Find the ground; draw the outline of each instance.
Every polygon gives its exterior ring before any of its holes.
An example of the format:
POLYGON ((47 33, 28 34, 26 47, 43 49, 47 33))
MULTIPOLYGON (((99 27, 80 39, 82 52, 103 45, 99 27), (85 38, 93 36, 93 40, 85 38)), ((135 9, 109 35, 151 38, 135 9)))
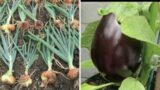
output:
MULTIPOLYGON (((32 85, 27 88, 22 88, 17 84, 11 86, 7 85, 5 85, 0 82, 0 90, 79 90, 79 78, 77 78, 74 80, 69 80, 65 79, 62 75, 57 75, 57 79, 55 83, 56 84, 50 85, 47 86, 49 87, 43 88, 40 87, 41 80, 40 76, 43 71, 47 70, 47 67, 41 58, 39 58, 39 59, 35 61, 35 62, 32 66, 30 70, 30 74, 33 71, 35 71, 33 75, 32 76, 33 81, 32 85)), ((17 80, 24 72, 24 69, 23 62, 22 58, 18 56, 15 62, 14 67, 14 71, 13 73, 17 80)), ((7 67, 3 61, 1 59, 0 62, 0 76, 6 72, 7 71, 7 67)), ((79 50, 75 50, 74 65, 77 67, 79 67, 79 50)), ((52 68, 57 71, 60 71, 61 72, 66 76, 68 70, 64 70, 60 68, 55 64, 53 64, 52 68)), ((67 64, 65 63, 61 60, 60 62, 66 67, 67 67, 67 64)))

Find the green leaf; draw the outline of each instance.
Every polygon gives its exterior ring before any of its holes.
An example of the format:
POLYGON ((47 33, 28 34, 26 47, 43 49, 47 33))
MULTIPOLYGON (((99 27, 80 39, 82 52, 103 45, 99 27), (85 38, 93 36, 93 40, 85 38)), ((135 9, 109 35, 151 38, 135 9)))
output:
POLYGON ((132 16, 127 18, 122 22, 121 27, 121 29, 122 33, 132 38, 134 38, 138 40, 153 44, 157 44, 155 43, 155 39, 156 41, 155 36, 147 21, 144 16, 132 16))
POLYGON ((140 6, 139 4, 135 2, 136 3, 132 2, 117 2, 115 3, 116 2, 109 4, 107 7, 102 9, 102 8, 98 10, 98 14, 101 15, 105 15, 112 12, 113 13, 114 13, 118 21, 122 22, 126 17, 134 15, 138 15, 139 14, 140 6))
POLYGON ((26 17, 26 15, 19 7, 18 9, 19 16, 21 20, 21 21, 25 21, 26 17))
MULTIPOLYGON (((153 54, 157 54, 160 55, 160 46, 156 44, 156 38, 153 31, 152 30, 145 17, 143 16, 132 16, 127 18, 122 22, 121 27, 121 29, 122 33, 132 38, 145 42, 147 44, 148 44, 149 47, 153 47, 151 48, 147 48, 151 50, 149 51, 153 53, 153 54)), ((150 60, 149 57, 148 60, 150 60)))
POLYGON ((113 82, 105 84, 99 85, 91 85, 87 83, 83 83, 81 86, 81 90, 94 90, 101 89, 101 88, 113 85, 118 86, 118 84, 116 83, 111 83, 113 82))
POLYGON ((81 41, 81 46, 90 50, 91 46, 92 39, 96 30, 97 27, 99 23, 99 20, 92 22, 88 24, 85 30, 82 34, 81 41))
POLYGON ((156 31, 156 22, 158 14, 158 3, 157 2, 153 2, 150 7, 149 10, 150 15, 149 19, 149 23, 151 27, 155 34, 156 35, 158 28, 156 31))
POLYGON ((142 16, 143 14, 147 19, 148 21, 150 17, 149 11, 149 8, 152 2, 143 2, 141 5, 142 16))
POLYGON ((144 86, 137 80, 135 78, 129 77, 124 80, 123 81, 119 89, 120 90, 145 90, 144 86))
POLYGON ((150 44, 148 45, 152 46, 152 50, 153 50, 155 54, 159 54, 160 56, 160 46, 156 44, 156 38, 153 31, 152 30, 147 21, 145 17, 143 16, 132 16, 127 18, 122 22, 121 27, 121 29, 122 33, 130 37, 144 42, 150 44))
POLYGON ((55 16, 55 11, 52 7, 52 9, 49 7, 45 5, 45 7, 46 11, 50 14, 50 18, 51 16, 55 21, 56 17, 55 19, 56 14, 55 16))
POLYGON ((150 59, 153 54, 157 54, 160 55, 160 46, 156 44, 156 39, 155 35, 147 21, 145 17, 143 16, 132 16, 127 18, 122 22, 121 27, 121 29, 122 33, 132 38, 145 42, 144 44, 147 46, 144 50, 145 50, 143 56, 144 65, 143 66, 140 77, 140 81, 144 84, 142 85, 146 85, 147 79, 148 81, 149 74, 151 70, 150 59))
POLYGON ((152 3, 153 2, 143 2, 141 6, 143 11, 148 11, 150 6, 152 3))
POLYGON ((81 62, 81 68, 88 69, 95 67, 94 66, 94 65, 91 59, 87 60, 85 60, 81 62))

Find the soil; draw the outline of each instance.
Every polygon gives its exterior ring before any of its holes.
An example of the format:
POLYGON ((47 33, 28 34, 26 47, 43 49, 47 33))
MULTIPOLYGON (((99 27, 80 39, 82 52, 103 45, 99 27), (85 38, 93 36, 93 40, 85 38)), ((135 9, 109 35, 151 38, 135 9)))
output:
MULTIPOLYGON (((0 90, 79 90, 79 80, 78 76, 75 80, 71 80, 65 79, 62 75, 58 74, 57 77, 57 79, 55 83, 56 84, 49 85, 45 88, 40 87, 41 81, 41 80, 40 76, 43 71, 47 70, 47 66, 46 65, 40 57, 39 56, 38 60, 36 60, 30 69, 30 72, 28 73, 33 73, 31 72, 35 71, 32 76, 33 83, 28 88, 22 87, 21 87, 17 84, 11 86, 7 85, 4 85, 4 84, 0 82, 0 90)), ((14 67, 14 71, 13 73, 17 80, 20 76, 21 75, 24 73, 24 69, 23 62, 22 58, 18 55, 15 62, 14 67)), ((0 62, 0 75, 1 77, 3 73, 4 74, 7 70, 7 67, 3 61, 1 59, 0 62)), ((78 69, 79 66, 79 51, 77 48, 75 51, 74 64, 78 69)), ((57 71, 62 72, 66 77, 66 75, 68 71, 69 70, 65 70, 60 68, 55 64, 53 64, 52 68, 57 71)), ((59 60, 63 66, 67 67, 67 64, 61 60, 59 60)))
MULTIPOLYGON (((49 85, 45 88, 41 88, 40 85, 41 84, 41 80, 40 76, 42 72, 47 70, 47 66, 39 56, 38 60, 36 60, 30 69, 29 73, 30 73, 34 72, 32 76, 31 77, 33 81, 32 80, 32 85, 26 88, 22 87, 21 88, 19 84, 11 85, 13 86, 6 85, 1 82, 0 83, 0 90, 79 90, 79 76, 75 79, 73 80, 69 80, 63 77, 62 75, 58 74, 57 73, 57 78, 55 83, 51 85, 49 85)), ((14 66, 14 70, 13 74, 16 78, 17 81, 20 77, 20 75, 24 74, 24 67, 22 57, 21 59, 20 55, 17 55, 16 62, 15 60, 14 66)), ((37 19, 43 21, 43 23, 46 23, 49 19, 49 15, 45 10, 44 8, 39 8, 37 13, 37 19)), ((79 51, 77 48, 74 53, 74 58, 73 63, 78 69, 79 67, 79 51)), ((0 58, 0 78, 8 69, 8 68, 2 60, 0 58)), ((53 62, 53 64, 52 69, 59 72, 63 73, 66 77, 67 75, 68 70, 66 70, 62 69, 53 62)), ((13 14, 14 18, 12 21, 13 24, 16 21, 14 20, 19 20, 18 14, 17 10, 14 15, 13 14)), ((68 67, 68 65, 57 57, 56 57, 61 63, 64 67, 68 67)), ((79 21, 79 10, 76 11, 75 19, 78 19, 79 21)), ((28 19, 26 19, 29 21, 32 21, 28 19)))

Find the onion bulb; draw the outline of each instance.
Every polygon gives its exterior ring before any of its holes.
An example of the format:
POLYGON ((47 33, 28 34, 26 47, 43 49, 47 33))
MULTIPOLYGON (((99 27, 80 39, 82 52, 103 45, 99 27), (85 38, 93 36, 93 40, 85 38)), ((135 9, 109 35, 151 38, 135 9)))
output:
POLYGON ((18 24, 18 28, 21 30, 28 30, 30 27, 30 23, 27 21, 23 21, 25 22, 19 22, 18 24))
POLYGON ((16 83, 16 81, 15 77, 11 74, 5 73, 7 74, 4 74, 1 78, 2 83, 9 84, 7 85, 12 85, 16 83))
POLYGON ((68 77, 72 80, 76 78, 77 77, 78 77, 79 70, 77 69, 79 68, 70 68, 67 74, 67 78, 68 77))
POLYGON ((54 25, 58 28, 62 28, 63 26, 63 24, 61 20, 58 19, 54 21, 54 25))
POLYGON ((14 31, 16 28, 14 24, 7 24, 0 26, 0 29, 4 30, 6 33, 9 33, 9 31, 14 31))
POLYGON ((23 0, 24 4, 26 5, 30 5, 32 1, 33 0, 23 0))
POLYGON ((70 4, 68 5, 72 4, 72 0, 64 0, 65 5, 66 4, 70 4))
POLYGON ((75 19, 73 19, 70 24, 70 26, 73 28, 77 28, 75 29, 79 30, 79 21, 75 19))
POLYGON ((59 0, 48 0, 53 4, 56 4, 61 1, 59 0))
POLYGON ((41 82, 41 87, 45 87, 49 84, 51 84, 55 83, 56 79, 56 73, 52 70, 46 70, 48 71, 44 71, 41 75, 42 83, 41 82))
POLYGON ((0 0, 0 5, 3 4, 4 1, 2 0, 0 0))
POLYGON ((30 76, 31 75, 26 74, 24 75, 22 75, 19 80, 18 83, 23 87, 27 87, 32 84, 32 80, 30 76))

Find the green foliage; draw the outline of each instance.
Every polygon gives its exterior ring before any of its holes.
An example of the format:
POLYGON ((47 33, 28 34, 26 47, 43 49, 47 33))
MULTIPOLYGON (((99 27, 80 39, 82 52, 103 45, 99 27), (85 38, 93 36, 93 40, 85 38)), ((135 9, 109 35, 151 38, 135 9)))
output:
POLYGON ((135 78, 129 77, 123 80, 121 85, 119 89, 120 90, 145 90, 144 86, 137 80, 135 78))
POLYGON ((131 2, 112 2, 114 3, 110 3, 106 8, 100 9, 98 10, 98 14, 101 15, 105 15, 112 12, 113 13, 114 13, 118 21, 122 22, 125 18, 129 16, 138 15, 139 14, 140 6, 138 3, 134 2, 135 3, 131 2))
POLYGON ((94 67, 94 65, 91 59, 88 59, 81 62, 81 67, 85 69, 89 69, 94 67))
POLYGON ((22 46, 18 46, 13 42, 18 51, 23 59, 25 68, 26 70, 27 73, 28 71, 28 70, 32 65, 34 62, 38 57, 38 55, 36 55, 37 49, 35 44, 33 41, 32 42, 30 38, 28 42, 24 41, 23 40, 23 45, 22 46))
MULTIPOLYGON (((143 65, 142 63, 142 68, 140 71, 140 77, 136 77, 140 80, 139 81, 131 77, 126 79, 122 82, 122 85, 119 90, 145 90, 144 86, 147 85, 147 82, 150 76, 150 72, 153 70, 151 62, 151 57, 156 54, 156 55, 160 55, 160 47, 157 43, 157 37, 156 39, 157 32, 160 26, 159 24, 160 20, 159 19, 160 17, 158 13, 158 8, 160 8, 160 7, 157 2, 151 2, 141 3, 141 5, 137 4, 139 3, 134 3, 129 2, 125 3, 111 3, 110 5, 103 9, 99 9, 98 12, 99 15, 105 15, 111 12, 115 14, 116 18, 120 23, 121 31, 124 35, 128 36, 128 37, 136 39, 142 42, 143 48, 142 55, 143 65), (135 85, 139 85, 138 86, 134 86, 135 83, 135 85), (130 83, 134 83, 132 84, 128 84, 130 83)), ((93 40, 93 36, 99 22, 98 20, 88 24, 85 30, 82 34, 82 47, 86 48, 90 50, 91 46, 91 41, 93 40)), ((86 68, 85 64, 81 67, 83 68, 83 66, 86 68)))
POLYGON ((17 44, 18 36, 19 31, 17 29, 15 34, 5 35, 4 34, 1 30, 0 33, 0 42, 1 40, 0 47, 0 56, 5 63, 8 67, 11 73, 12 71, 14 62, 15 62, 17 51, 15 45, 14 46, 13 41, 16 45, 17 44))
POLYGON ((160 45, 159 47, 156 43, 156 37, 153 31, 147 21, 145 17, 143 16, 132 16, 128 18, 123 21, 121 25, 121 29, 122 33, 132 38, 142 41, 146 43, 151 47, 152 47, 151 52, 154 54, 160 54, 160 45))
POLYGON ((90 50, 91 46, 91 42, 93 38, 94 34, 99 22, 99 20, 92 22, 88 24, 84 32, 82 33, 81 38, 81 47, 82 47, 86 48, 90 50))

